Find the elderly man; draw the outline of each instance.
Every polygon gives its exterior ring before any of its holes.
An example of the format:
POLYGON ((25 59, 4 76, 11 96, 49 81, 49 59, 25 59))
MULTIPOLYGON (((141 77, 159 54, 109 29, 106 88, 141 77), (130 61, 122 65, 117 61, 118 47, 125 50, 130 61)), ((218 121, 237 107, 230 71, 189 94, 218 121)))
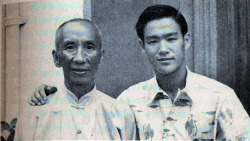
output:
MULTIPOLYGON (((157 5, 149 7, 143 11, 138 20, 136 26, 136 30, 142 47, 154 69, 156 76, 151 79, 132 86, 123 92, 117 99, 122 103, 128 103, 134 112, 139 132, 140 139, 167 140, 234 140, 247 139, 250 129, 249 117, 233 90, 227 86, 207 77, 192 72, 186 67, 185 58, 185 50, 190 47, 190 36, 185 18, 173 7, 165 5, 157 5)), ((38 93, 44 96, 44 88, 36 92, 38 99, 42 99, 38 93)))
POLYGON ((128 106, 116 103, 114 99, 97 90, 95 86, 95 75, 99 65, 102 60, 103 50, 101 43, 101 37, 99 31, 93 23, 84 19, 74 19, 64 23, 57 29, 56 36, 56 50, 53 50, 52 54, 56 67, 62 67, 64 74, 64 86, 58 89, 57 94, 54 96, 48 97, 47 102, 50 104, 40 107, 32 107, 19 116, 15 140, 47 140, 51 139, 56 140, 83 140, 88 139, 92 140, 97 139, 118 140, 122 139, 127 140, 132 140, 135 136, 135 128, 134 117, 132 111, 128 106))

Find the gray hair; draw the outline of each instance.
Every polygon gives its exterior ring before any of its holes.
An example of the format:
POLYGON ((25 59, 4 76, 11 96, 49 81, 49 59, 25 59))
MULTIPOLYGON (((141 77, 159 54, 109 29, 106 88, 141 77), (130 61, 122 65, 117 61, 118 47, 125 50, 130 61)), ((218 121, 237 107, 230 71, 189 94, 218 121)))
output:
POLYGON ((56 50, 58 50, 60 39, 61 35, 60 37, 63 28, 64 26, 70 23, 77 22, 88 23, 90 24, 96 29, 98 38, 100 43, 101 48, 102 46, 101 31, 100 31, 98 26, 91 21, 87 19, 75 18, 76 19, 72 19, 65 22, 60 25, 56 31, 56 37, 55 42, 56 50))

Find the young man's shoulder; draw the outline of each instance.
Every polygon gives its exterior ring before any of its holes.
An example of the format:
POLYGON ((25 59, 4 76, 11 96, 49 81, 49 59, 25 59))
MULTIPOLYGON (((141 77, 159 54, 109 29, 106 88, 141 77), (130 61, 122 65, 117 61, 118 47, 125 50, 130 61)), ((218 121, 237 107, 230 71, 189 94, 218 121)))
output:
POLYGON ((150 91, 156 89, 158 89, 158 86, 154 84, 155 77, 154 77, 150 79, 145 81, 140 82, 131 86, 125 90, 119 95, 117 99, 126 99, 128 97, 139 98, 145 96, 145 92, 149 91, 150 89, 150 91))
MULTIPOLYGON (((187 83, 189 83, 189 87, 190 86, 195 90, 200 89, 207 90, 215 92, 219 92, 223 93, 227 92, 234 93, 234 90, 228 86, 216 80, 200 74, 192 72, 189 72, 189 77, 188 75, 187 83)), ((154 77, 150 79, 136 84, 131 86, 127 89, 122 92, 119 96, 118 99, 125 99, 133 96, 134 100, 137 96, 139 98, 144 96, 146 92, 150 90, 151 91, 155 89, 157 91, 158 87, 159 89, 158 85, 155 84, 155 77, 154 77)))
POLYGON ((225 91, 223 90, 229 91, 233 91, 233 89, 226 85, 214 79, 210 78, 206 76, 195 73, 191 72, 193 73, 190 73, 190 77, 193 84, 192 84, 193 86, 201 89, 205 89, 217 91, 225 91))

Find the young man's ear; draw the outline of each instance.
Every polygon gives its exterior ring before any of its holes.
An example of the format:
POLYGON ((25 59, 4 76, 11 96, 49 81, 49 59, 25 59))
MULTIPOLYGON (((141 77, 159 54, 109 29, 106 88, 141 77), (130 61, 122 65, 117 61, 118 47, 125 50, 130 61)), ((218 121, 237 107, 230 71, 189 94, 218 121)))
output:
POLYGON ((140 38, 139 41, 139 43, 142 48, 144 49, 144 40, 143 42, 140 38))
POLYGON ((187 35, 184 35, 185 49, 188 49, 190 47, 191 39, 190 34, 188 33, 185 34, 187 35))
POLYGON ((54 50, 53 49, 52 54, 54 63, 56 67, 60 68, 61 66, 59 59, 59 58, 56 51, 54 50))
POLYGON ((143 50, 142 51, 143 54, 145 54, 145 50, 144 41, 143 42, 140 38, 139 40, 139 43, 143 50))

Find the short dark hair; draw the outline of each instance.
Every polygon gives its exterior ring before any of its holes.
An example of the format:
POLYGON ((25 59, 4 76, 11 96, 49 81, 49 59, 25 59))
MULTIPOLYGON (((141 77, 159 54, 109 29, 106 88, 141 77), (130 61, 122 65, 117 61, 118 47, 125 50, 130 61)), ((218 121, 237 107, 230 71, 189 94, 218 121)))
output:
POLYGON ((154 6, 150 6, 143 11, 138 20, 135 27, 138 36, 143 42, 144 40, 144 30, 147 23, 153 20, 161 19, 164 18, 168 18, 170 17, 174 19, 178 24, 180 28, 181 32, 184 37, 188 31, 188 26, 186 21, 184 17, 176 8, 166 5, 152 5, 154 6))
POLYGON ((100 45, 101 46, 102 46, 101 33, 99 29, 96 24, 95 24, 91 21, 87 19, 78 18, 74 18, 74 19, 69 20, 61 24, 56 31, 56 36, 55 43, 56 49, 58 49, 60 40, 60 35, 62 31, 63 27, 69 23, 76 22, 85 22, 91 24, 95 29, 96 27, 97 33, 97 35, 99 39, 100 45))

